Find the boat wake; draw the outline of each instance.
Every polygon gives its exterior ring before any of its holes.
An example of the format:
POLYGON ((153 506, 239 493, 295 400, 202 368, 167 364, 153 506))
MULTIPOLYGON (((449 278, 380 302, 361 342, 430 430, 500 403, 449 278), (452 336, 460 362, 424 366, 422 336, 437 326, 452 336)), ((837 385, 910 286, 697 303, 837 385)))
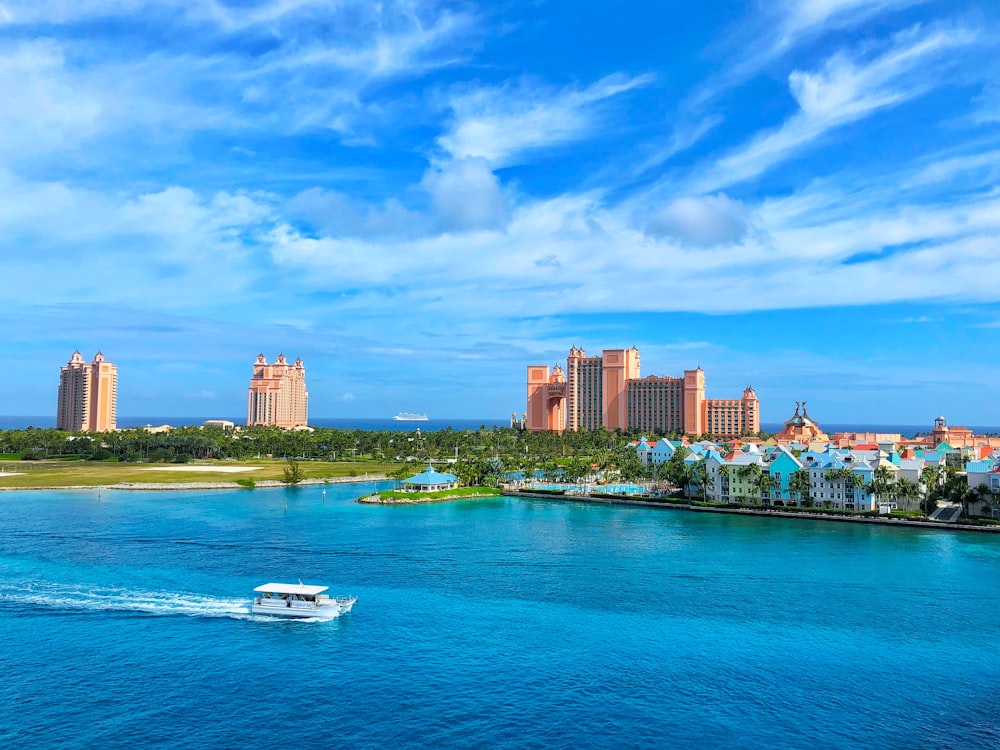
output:
POLYGON ((154 591, 143 591, 121 588, 109 588, 37 583, 12 588, 8 586, 0 587, 0 608, 9 609, 37 607, 51 610, 138 613, 163 616, 216 617, 239 619, 262 619, 249 614, 249 600, 211 597, 184 592, 154 591))

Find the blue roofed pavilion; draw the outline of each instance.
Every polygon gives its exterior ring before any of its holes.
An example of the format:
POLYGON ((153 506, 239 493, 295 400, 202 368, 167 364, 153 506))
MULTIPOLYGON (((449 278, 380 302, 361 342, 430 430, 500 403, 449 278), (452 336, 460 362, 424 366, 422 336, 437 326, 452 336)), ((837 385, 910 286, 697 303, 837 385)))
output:
POLYGON ((454 475, 450 473, 442 473, 435 470, 433 466, 428 466, 424 472, 415 475, 408 478, 403 481, 403 487, 408 490, 423 491, 434 491, 452 489, 458 487, 458 478, 454 475))

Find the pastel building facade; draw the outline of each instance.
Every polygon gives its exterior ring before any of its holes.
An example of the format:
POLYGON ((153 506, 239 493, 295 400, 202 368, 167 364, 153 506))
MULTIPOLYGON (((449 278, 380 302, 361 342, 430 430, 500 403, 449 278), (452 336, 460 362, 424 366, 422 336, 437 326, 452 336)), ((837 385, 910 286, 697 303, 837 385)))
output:
POLYGON ((830 449, 821 452, 807 451, 798 457, 784 446, 776 445, 760 450, 752 444, 726 455, 713 450, 706 454, 707 497, 716 502, 758 503, 768 506, 790 506, 805 505, 806 494, 813 505, 826 508, 870 512, 877 509, 880 499, 868 488, 876 468, 884 465, 894 475, 898 470, 886 456, 877 451, 863 453, 830 449), (791 489, 792 476, 802 471, 808 479, 808 492, 801 494, 791 489), (761 488, 756 475, 764 475, 770 479, 769 486, 761 488), (847 472, 858 477, 858 482, 846 476, 847 472))
POLYGON ((760 430, 759 402, 753 388, 747 387, 741 399, 706 399, 705 394, 705 375, 701 368, 685 371, 682 377, 640 376, 640 354, 636 348, 603 350, 600 356, 588 356, 582 348, 573 347, 568 354, 566 368, 532 365, 527 367, 527 429, 535 431, 592 430, 600 428, 657 432, 681 432, 690 435, 710 434, 718 438, 733 438, 760 430))
POLYGON ((60 371, 56 425, 56 429, 77 432, 85 431, 96 432, 116 430, 117 406, 117 367, 106 359, 99 350, 91 363, 86 362, 78 349, 60 371))
POLYGON ((273 364, 269 364, 263 354, 259 354, 253 366, 253 374, 249 388, 247 426, 266 425, 288 428, 308 426, 308 394, 305 381, 305 367, 299 357, 290 365, 284 355, 280 353, 273 364))

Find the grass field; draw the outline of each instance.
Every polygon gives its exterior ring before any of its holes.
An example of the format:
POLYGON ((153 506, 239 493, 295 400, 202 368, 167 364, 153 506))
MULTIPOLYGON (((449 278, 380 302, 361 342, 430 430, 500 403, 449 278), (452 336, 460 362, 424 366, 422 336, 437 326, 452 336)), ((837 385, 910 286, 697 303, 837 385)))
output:
MULTIPOLYGON (((113 463, 78 461, 0 461, 0 488, 38 488, 80 486, 96 487, 127 483, 233 482, 244 477, 258 482, 265 480, 282 480, 286 462, 282 460, 263 459, 243 462, 233 461, 202 461, 182 465, 174 464, 113 463), (213 467, 245 467, 261 467, 256 470, 230 473, 213 470, 213 467), (155 471, 150 469, 171 466, 171 471, 155 471)), ((385 474, 398 468, 399 464, 372 462, 326 462, 300 461, 299 466, 305 479, 320 479, 385 474)))

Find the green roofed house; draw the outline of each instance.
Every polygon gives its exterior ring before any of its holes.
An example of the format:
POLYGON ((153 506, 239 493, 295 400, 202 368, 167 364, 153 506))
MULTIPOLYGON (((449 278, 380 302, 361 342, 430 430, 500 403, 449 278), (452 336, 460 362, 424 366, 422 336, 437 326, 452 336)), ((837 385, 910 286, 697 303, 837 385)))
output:
POLYGON ((428 466, 424 472, 410 477, 403 481, 403 486, 404 490, 427 492, 453 489, 457 488, 459 479, 454 475, 449 473, 442 473, 435 470, 433 466, 428 466))

